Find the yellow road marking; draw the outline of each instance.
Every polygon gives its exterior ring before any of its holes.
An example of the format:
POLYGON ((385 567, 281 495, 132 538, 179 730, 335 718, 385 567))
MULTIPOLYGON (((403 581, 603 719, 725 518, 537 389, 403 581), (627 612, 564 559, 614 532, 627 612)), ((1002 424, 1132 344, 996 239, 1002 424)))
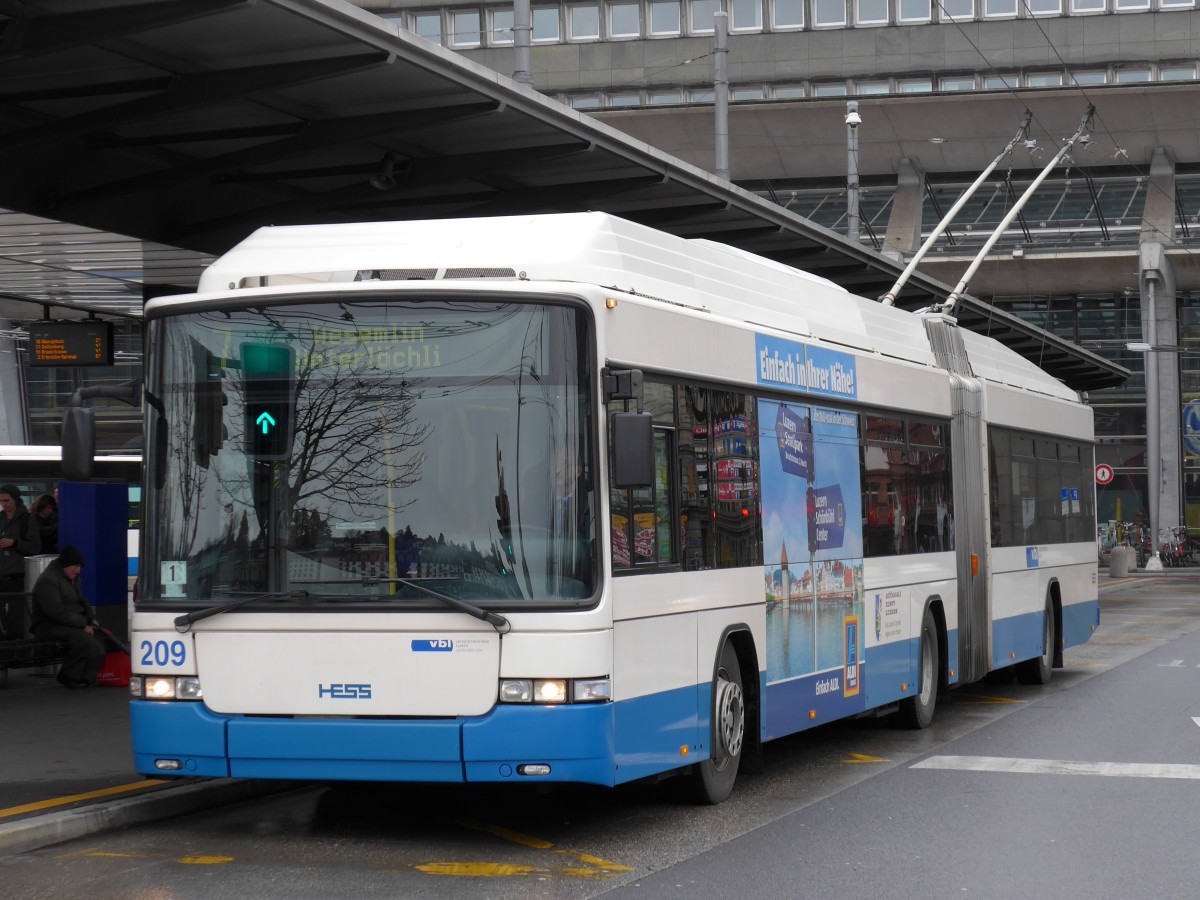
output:
POLYGON ((538 874, 546 874, 546 870, 530 866, 509 864, 476 862, 472 863, 435 863, 416 865, 416 869, 430 875, 469 877, 497 877, 526 876, 538 874))
POLYGON ((873 763, 890 762, 891 760, 886 758, 882 758, 856 753, 849 753, 849 759, 841 760, 842 764, 854 764, 873 763))
POLYGON ((595 878, 608 878, 619 872, 630 872, 634 869, 584 852, 555 848, 554 843, 498 826, 473 820, 458 820, 458 824, 469 829, 485 832, 532 849, 549 850, 583 864, 588 868, 576 866, 551 870, 528 866, 488 863, 433 863, 415 866, 418 870, 434 875, 462 875, 470 877, 489 876, 525 876, 536 873, 545 875, 554 872, 572 877, 595 878))
POLYGON ((982 695, 957 694, 956 699, 961 698, 968 704, 998 704, 1021 703, 1026 701, 1020 699, 999 697, 982 695))
POLYGON ((108 797, 166 783, 163 779, 148 779, 143 781, 109 788, 32 803, 0 810, 0 818, 9 817, 70 804, 83 801, 108 797))
POLYGON ((224 856, 206 856, 203 855, 178 858, 177 862, 182 864, 197 865, 211 865, 228 863, 233 861, 234 857, 224 856))

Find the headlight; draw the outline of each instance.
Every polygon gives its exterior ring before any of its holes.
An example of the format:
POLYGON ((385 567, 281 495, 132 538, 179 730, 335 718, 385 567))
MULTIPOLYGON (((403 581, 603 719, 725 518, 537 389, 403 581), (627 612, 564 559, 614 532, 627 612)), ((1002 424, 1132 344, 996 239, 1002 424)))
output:
POLYGON ((192 676, 171 677, 169 676, 133 675, 130 681, 130 692, 135 698, 151 700, 202 700, 202 691, 199 678, 192 676))
POLYGON ((533 684, 531 680, 525 679, 507 679, 501 681, 499 696, 501 702, 508 703, 527 703, 532 701, 533 691, 533 684))
POLYGON ((567 681, 559 679, 546 679, 533 681, 534 702, 555 704, 568 702, 567 681))
POLYGON ((580 679, 501 679, 499 686, 499 703, 530 703, 546 705, 556 705, 570 703, 590 703, 611 701, 611 680, 605 677, 580 679))
POLYGON ((167 700, 175 698, 175 678, 154 676, 145 676, 144 681, 146 698, 156 700, 167 700))
POLYGON ((578 703, 589 702, 599 702, 611 700, 612 693, 610 680, 606 678, 597 678, 595 679, 578 679, 572 682, 572 702, 578 703))

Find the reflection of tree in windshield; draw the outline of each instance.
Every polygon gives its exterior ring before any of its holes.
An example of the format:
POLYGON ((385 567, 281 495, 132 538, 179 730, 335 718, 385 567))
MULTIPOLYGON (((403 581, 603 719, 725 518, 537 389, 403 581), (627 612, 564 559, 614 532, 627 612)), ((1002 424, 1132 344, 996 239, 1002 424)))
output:
POLYGON ((171 449, 154 559, 187 561, 187 597, 222 591, 282 592, 297 587, 323 594, 388 599, 418 598, 420 592, 379 581, 394 578, 426 579, 439 592, 484 600, 590 597, 593 579, 586 399, 580 392, 579 352, 584 340, 575 311, 560 307, 477 302, 280 306, 232 314, 203 314, 171 322, 176 347, 192 339, 214 360, 222 445, 204 462, 191 449, 182 425, 200 415, 205 392, 193 389, 195 374, 175 357, 173 404, 197 407, 178 417, 170 409, 171 449), (287 436, 264 451, 249 419, 273 397, 288 397, 287 436), (275 347, 287 365, 247 370, 243 347, 275 347), (196 510, 200 530, 184 535, 183 508, 196 510))

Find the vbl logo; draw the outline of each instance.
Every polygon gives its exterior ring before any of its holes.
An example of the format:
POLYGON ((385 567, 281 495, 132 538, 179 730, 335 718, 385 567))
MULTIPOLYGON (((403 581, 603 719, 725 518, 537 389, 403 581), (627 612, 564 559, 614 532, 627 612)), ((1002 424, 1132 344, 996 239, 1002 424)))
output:
POLYGON ((453 641, 450 639, 422 639, 411 641, 411 648, 413 652, 453 652, 453 641))
POLYGON ((368 684, 333 684, 327 685, 319 684, 318 688, 319 698, 370 700, 372 695, 372 686, 368 684))

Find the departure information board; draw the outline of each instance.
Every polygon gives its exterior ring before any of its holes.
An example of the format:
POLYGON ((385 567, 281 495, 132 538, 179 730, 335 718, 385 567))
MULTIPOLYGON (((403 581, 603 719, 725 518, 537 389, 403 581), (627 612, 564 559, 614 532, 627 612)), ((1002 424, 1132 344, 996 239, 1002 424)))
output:
POLYGON ((42 322, 30 323, 27 327, 29 335, 29 365, 40 367, 107 366, 113 365, 113 334, 112 323, 98 320, 83 320, 79 321, 42 322))

